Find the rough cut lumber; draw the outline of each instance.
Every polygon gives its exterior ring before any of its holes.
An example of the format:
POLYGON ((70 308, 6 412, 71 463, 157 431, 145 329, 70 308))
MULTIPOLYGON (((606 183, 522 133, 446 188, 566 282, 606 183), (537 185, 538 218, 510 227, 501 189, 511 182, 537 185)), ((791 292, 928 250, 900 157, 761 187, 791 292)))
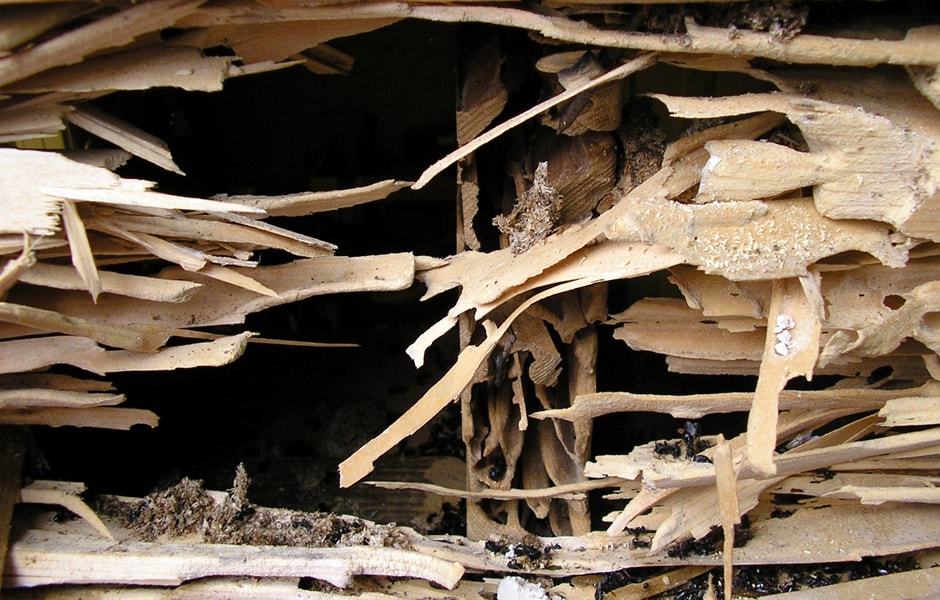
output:
POLYGON ((389 548, 323 548, 236 546, 212 544, 177 544, 125 541, 117 543, 103 538, 76 534, 66 535, 34 530, 22 533, 10 547, 3 577, 12 587, 60 584, 178 585, 184 582, 206 576, 303 577, 320 579, 338 587, 347 587, 357 575, 377 575, 426 578, 446 588, 454 587, 464 572, 460 565, 421 554, 389 548), (95 556, 93 561, 86 560, 86 556, 95 556))

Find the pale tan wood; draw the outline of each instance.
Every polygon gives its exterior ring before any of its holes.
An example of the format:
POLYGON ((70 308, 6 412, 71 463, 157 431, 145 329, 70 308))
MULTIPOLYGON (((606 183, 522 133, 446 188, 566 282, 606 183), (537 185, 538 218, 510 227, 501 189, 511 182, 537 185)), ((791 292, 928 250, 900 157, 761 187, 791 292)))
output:
POLYGON ((221 91, 226 78, 238 73, 238 68, 231 65, 232 58, 205 56, 197 49, 188 46, 159 44, 129 49, 89 58, 77 64, 51 69, 5 87, 10 92, 21 94, 61 92, 85 93, 92 92, 108 92, 120 90, 142 90, 154 87, 174 87, 190 91, 214 92, 221 91))
MULTIPOLYGON (((54 185, 48 185, 44 182, 40 189, 42 193, 59 198, 77 201, 92 202, 145 209, 147 208, 188 210, 211 212, 222 212, 227 211, 260 215, 264 211, 232 203, 226 203, 208 199, 191 198, 150 191, 151 182, 124 179, 115 181, 112 185, 97 187, 62 187, 54 185)), ((74 180, 67 183, 74 185, 74 180)))
POLYGON ((411 489, 425 491, 443 496, 458 497, 473 499, 499 499, 506 500, 531 498, 536 499, 550 498, 571 499, 582 498, 587 491, 616 487, 624 482, 619 478, 601 478, 542 488, 508 489, 489 489, 481 491, 470 491, 450 488, 432 484, 415 482, 381 481, 366 481, 365 484, 386 489, 411 489))
MULTIPOLYGON (((714 479, 710 469, 702 469, 703 464, 683 461, 678 466, 655 460, 652 444, 634 450, 631 456, 599 456, 585 466, 585 474, 589 477, 618 476, 627 479, 636 478, 642 469, 644 479, 649 478, 655 480, 656 487, 644 486, 613 520, 607 530, 608 535, 619 535, 632 521, 654 506, 661 503, 675 493, 675 488, 666 488, 667 484, 678 484, 682 479, 696 486, 713 485, 714 479), (657 471, 667 473, 660 476, 657 471)), ((806 411, 785 414, 778 422, 777 438, 783 439, 814 427, 827 423, 836 418, 853 413, 835 409, 821 411, 806 411)), ((747 436, 738 436, 729 442, 735 452, 743 452, 747 436)), ((712 521, 707 518, 701 523, 717 524, 719 520, 717 516, 712 521)), ((717 508, 717 502, 706 503, 710 510, 717 508)), ((684 532, 679 529, 679 536, 684 532)))
MULTIPOLYGON (((232 600, 340 600, 348 598, 348 594, 306 590, 299 588, 301 578, 290 578, 208 577, 170 588, 151 586, 141 587, 119 586, 67 586, 63 585, 33 588, 22 588, 5 590, 5 596, 19 600, 232 600)), ((367 600, 387 600, 393 596, 368 592, 359 596, 367 600)))
POLYGON ((0 143, 8 143, 23 140, 30 140, 56 137, 65 129, 64 116, 73 107, 54 101, 35 105, 26 104, 10 107, 0 111, 0 143))
POLYGON ((97 306, 88 302, 87 295, 74 292, 61 292, 54 301, 41 290, 20 290, 17 295, 17 302, 37 307, 54 308, 63 314, 111 324, 158 323, 171 328, 200 327, 212 325, 229 325, 243 323, 246 315, 274 306, 318 295, 334 293, 391 291, 409 288, 414 281, 414 256, 406 253, 357 257, 324 257, 300 260, 285 264, 251 269, 252 278, 276 292, 278 297, 266 296, 216 282, 199 274, 170 268, 159 274, 160 278, 190 281, 202 284, 186 303, 142 303, 114 295, 100 296, 97 306))
POLYGON ((897 398, 890 400, 880 410, 878 415, 885 419, 884 424, 889 427, 932 425, 940 423, 940 404, 938 396, 940 392, 937 382, 931 382, 926 385, 929 391, 923 396, 913 396, 897 398))
MULTIPOLYGON (((735 534, 735 526, 741 522, 741 511, 738 499, 735 468, 730 447, 725 440, 720 439, 714 451, 714 460, 718 498, 721 516, 721 525, 723 532, 723 581, 733 583, 733 558, 735 534)), ((724 600, 732 600, 733 586, 729 584, 724 587, 724 600)))
MULTIPOLYGON (((270 21, 299 21, 338 20, 354 18, 412 18, 442 22, 475 22, 529 30, 551 39, 581 44, 659 52, 714 54, 768 58, 786 63, 871 66, 883 63, 906 65, 940 65, 940 46, 936 42, 936 27, 929 26, 911 29, 902 40, 863 39, 801 34, 784 43, 775 41, 771 34, 739 30, 736 36, 729 36, 726 28, 700 26, 690 19, 686 20, 686 34, 639 33, 604 30, 561 17, 540 14, 521 9, 496 6, 409 5, 395 2, 378 2, 354 7, 289 7, 268 11, 264 18, 270 21)), ((252 23, 257 19, 250 5, 237 5, 202 9, 190 17, 181 20, 180 25, 201 27, 226 23, 252 23)))
POLYGON ((0 389, 0 410, 10 410, 34 407, 49 407, 78 408, 100 406, 111 406, 120 404, 127 398, 122 394, 89 393, 82 391, 55 389, 32 388, 0 389))
MULTIPOLYGON (((101 283, 101 292, 105 294, 111 293, 138 299, 162 302, 183 302, 189 299, 200 284, 193 282, 164 279, 125 274, 107 271, 99 271, 99 279, 101 283)), ((81 280, 73 268, 47 263, 39 262, 31 266, 19 276, 19 281, 33 285, 64 290, 78 290, 85 289, 85 284, 81 280)))
POLYGON ((132 154, 164 169, 179 175, 185 175, 174 161, 167 145, 164 141, 92 105, 79 105, 65 116, 69 122, 93 135, 110 142, 132 154))
POLYGON ((178 215, 174 215, 168 218, 157 216, 116 215, 109 218, 109 222, 130 231, 176 238, 186 238, 196 242, 210 241, 214 242, 238 244, 250 247, 282 249, 295 255, 309 258, 333 254, 335 245, 279 227, 263 221, 229 213, 220 213, 210 218, 184 218, 178 215))
POLYGON ((690 308, 681 299, 661 298, 646 298, 637 302, 624 312, 611 316, 611 323, 624 323, 614 331, 614 338, 622 340, 634 349, 652 351, 673 356, 724 361, 743 360, 760 360, 766 335, 760 330, 733 332, 720 328, 717 323, 709 319, 703 319, 701 314, 690 308))
POLYGON ((277 196, 219 195, 212 198, 225 202, 242 204, 262 210, 270 216, 301 216, 345 208, 383 199, 396 191, 410 186, 411 182, 388 179, 364 186, 354 188, 321 192, 307 192, 277 196))
MULTIPOLYGON (((189 44, 204 48, 227 45, 248 64, 280 61, 323 43, 339 38, 366 33, 395 23, 401 18, 393 15, 385 15, 374 18, 356 18, 325 20, 300 19, 289 21, 272 22, 267 18, 255 18, 239 24, 235 19, 201 30, 192 31, 180 38, 179 43, 189 44)), ((185 27, 186 19, 179 23, 185 27)))
POLYGON ((708 273, 719 274, 731 280, 752 280, 802 276, 810 265, 826 257, 853 250, 869 253, 887 266, 899 267, 905 264, 910 241, 898 237, 888 225, 875 221, 835 220, 825 217, 815 209, 813 200, 804 198, 768 201, 724 202, 695 205, 684 205, 664 199, 638 198, 625 213, 607 226, 605 235, 614 240, 664 245, 684 255, 687 263, 698 266, 708 273))
POLYGON ((68 242, 73 265, 86 287, 93 300, 96 301, 98 296, 101 292, 101 284, 97 268, 84 223, 74 203, 69 200, 63 200, 61 216, 63 227, 68 242))
POLYGON ((108 17, 104 17, 85 26, 60 35, 20 53, 0 59, 0 87, 10 84, 54 67, 73 63, 98 51, 121 46, 129 43, 139 36, 173 25, 177 20, 196 10, 203 0, 154 0, 118 12, 108 17))
POLYGON ((933 326, 930 314, 937 311, 938 293, 940 289, 940 282, 932 281, 920 285, 905 294, 900 295, 904 304, 893 310, 883 310, 879 320, 850 333, 846 330, 837 331, 827 342, 821 353, 821 361, 824 365, 834 356, 847 353, 859 356, 881 356, 894 350, 908 337, 921 342, 934 353, 940 352, 940 337, 933 326))
POLYGON ((692 118, 737 115, 762 110, 771 110, 785 114, 802 132, 810 149, 807 154, 768 142, 712 141, 705 144, 711 156, 703 171, 699 195, 704 200, 745 200, 776 196, 786 191, 813 185, 815 205, 824 216, 840 219, 874 218, 900 227, 921 204, 936 192, 940 173, 940 127, 935 117, 936 108, 915 93, 907 82, 881 69, 862 76, 854 72, 832 74, 815 99, 795 94, 754 94, 718 99, 675 98, 662 95, 653 96, 665 103, 672 114, 692 118), (886 87, 892 90, 889 98, 879 87, 886 87))
POLYGON ((169 370, 199 366, 218 366, 230 363, 243 353, 250 332, 222 338, 216 341, 165 348, 157 352, 147 353, 118 350, 105 350, 89 338, 62 336, 6 341, 1 344, 5 352, 0 357, 0 373, 14 373, 33 370, 57 364, 69 364, 94 373, 103 374, 108 372, 169 370))
POLYGON ((768 310, 768 321, 763 355, 752 407, 749 413, 747 429, 747 463, 766 476, 775 475, 774 456, 780 393, 789 380, 802 375, 811 381, 819 352, 823 313, 819 308, 822 303, 818 287, 818 277, 811 274, 806 276, 810 283, 790 278, 775 281, 768 310))
POLYGON ((940 504, 940 489, 933 487, 908 487, 864 486, 847 485, 824 495, 827 497, 847 499, 858 499, 862 504, 871 505, 878 505, 888 502, 920 503, 929 504, 940 504))
POLYGON ((49 504, 61 506, 81 518, 100 534, 113 541, 117 541, 109 529, 87 504, 79 496, 87 489, 83 483, 42 480, 34 480, 20 489, 20 502, 27 504, 49 504))
POLYGON ((43 331, 84 337, 105 345, 134 351, 153 352, 163 346, 172 334, 172 330, 156 325, 129 325, 117 326, 64 315, 55 312, 22 305, 0 302, 0 321, 37 329, 43 331))
MULTIPOLYGON (((460 354, 454 366, 420 399, 401 417, 377 436, 340 464, 341 487, 347 487, 360 480, 372 470, 373 461, 424 425, 447 404, 458 397, 471 380, 481 364, 507 332, 515 319, 532 305, 546 298, 602 281, 602 277, 595 276, 587 280, 578 279, 554 286, 532 296, 519 305, 498 327, 490 321, 485 321, 486 338, 477 345, 467 346, 460 354)), ((618 272, 631 271, 638 266, 619 264, 618 272)), ((641 269, 647 265, 640 264, 641 269)))
POLYGON ((124 541, 116 545, 123 551, 114 553, 114 542, 76 534, 66 535, 32 530, 23 533, 9 549, 4 579, 12 586, 73 583, 89 584, 98 583, 149 585, 175 585, 204 576, 245 576, 312 577, 326 581, 338 587, 347 587, 355 575, 376 575, 424 578, 449 588, 457 584, 465 570, 458 564, 405 550, 372 547, 322 548, 236 546, 210 544, 177 544, 124 541), (96 560, 88 561, 82 557, 93 555, 96 560))
MULTIPOLYGON (((590 419, 609 414, 624 412, 653 412, 669 414, 678 419, 699 419, 706 415, 733 412, 748 412, 753 400, 753 392, 737 392, 706 394, 672 395, 640 394, 625 392, 599 392, 578 396, 577 402, 569 408, 538 411, 530 414, 530 418, 539 419, 551 418, 569 420, 590 419)), ((899 398, 918 398, 924 393, 924 401, 929 401, 934 386, 927 386, 903 390, 861 389, 789 390, 783 390, 778 397, 780 410, 820 409, 853 406, 861 410, 877 410, 899 398)))

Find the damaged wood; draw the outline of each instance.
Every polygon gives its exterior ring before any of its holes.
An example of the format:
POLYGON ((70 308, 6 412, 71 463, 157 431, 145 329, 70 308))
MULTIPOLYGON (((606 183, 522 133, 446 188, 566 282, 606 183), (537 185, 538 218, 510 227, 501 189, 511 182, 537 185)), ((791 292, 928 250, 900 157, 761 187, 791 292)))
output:
MULTIPOLYGON (((938 279, 940 230, 940 15, 885 3, 878 31, 854 18, 837 27, 843 8, 824 3, 553 2, 532 5, 386 2, 306 5, 294 2, 151 0, 103 5, 8 3, 0 13, 0 141, 18 144, 0 152, 0 423, 5 424, 1 510, 4 594, 29 597, 23 586, 70 585, 62 594, 133 592, 159 597, 340 597, 336 589, 304 589, 308 577, 372 598, 502 597, 502 581, 567 598, 640 598, 656 593, 746 594, 746 568, 910 557, 912 570, 876 577, 863 590, 930 595, 940 539, 936 467, 940 451, 938 279), (340 487, 358 484, 389 453, 459 400, 466 481, 447 485, 410 481, 367 481, 389 495, 405 489, 463 503, 464 537, 393 530, 403 547, 302 548, 274 544, 279 534, 314 535, 311 514, 248 504, 244 469, 228 494, 189 490, 190 540, 158 532, 157 494, 140 500, 131 533, 91 511, 78 484, 19 479, 25 443, 15 427, 155 428, 160 416, 145 407, 124 407, 129 396, 98 375, 227 365, 240 358, 254 334, 243 325, 256 312, 326 294, 402 292, 418 282, 448 307, 403 351, 432 378, 410 407, 396 400, 392 423, 338 463, 340 487), (105 95, 167 87, 180 94, 221 91, 232 78, 303 66, 308 77, 355 73, 356 59, 341 41, 407 20, 481 26, 461 32, 453 145, 435 142, 441 159, 409 174, 328 173, 307 191, 217 189, 208 198, 170 193, 175 186, 123 176, 141 160, 183 179, 184 156, 172 156, 179 141, 103 108, 105 95), (302 218, 376 202, 392 212, 452 166, 457 166, 456 253, 445 258, 370 250, 359 255, 329 240, 336 218, 310 235, 302 218), (85 521, 36 524, 34 504, 58 504, 85 521), (458 325, 460 351, 449 364, 434 344, 458 325), (116 150, 73 149, 76 127, 116 150)), ((794 597, 855 597, 861 583, 842 581, 794 597)), ((376 365, 352 358, 348 369, 369 378, 376 365)), ((350 518, 330 515, 343 523, 326 535, 350 536, 350 518)), ((304 340, 258 340, 314 346, 304 340)))

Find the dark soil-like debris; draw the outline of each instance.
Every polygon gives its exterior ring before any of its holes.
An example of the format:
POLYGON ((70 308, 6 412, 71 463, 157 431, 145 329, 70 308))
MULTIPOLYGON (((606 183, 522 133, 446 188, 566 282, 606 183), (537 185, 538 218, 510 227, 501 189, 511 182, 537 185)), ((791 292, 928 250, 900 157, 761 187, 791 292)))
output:
POLYGON ((201 481, 184 478, 177 484, 138 500, 125 500, 110 496, 102 496, 95 505, 101 514, 118 520, 145 541, 195 538, 202 542, 219 544, 330 547, 362 545, 380 547, 410 548, 410 543, 406 534, 393 525, 379 525, 358 518, 318 512, 313 513, 255 506, 247 500, 248 476, 240 464, 232 489, 223 497, 211 494, 204 489, 201 481))

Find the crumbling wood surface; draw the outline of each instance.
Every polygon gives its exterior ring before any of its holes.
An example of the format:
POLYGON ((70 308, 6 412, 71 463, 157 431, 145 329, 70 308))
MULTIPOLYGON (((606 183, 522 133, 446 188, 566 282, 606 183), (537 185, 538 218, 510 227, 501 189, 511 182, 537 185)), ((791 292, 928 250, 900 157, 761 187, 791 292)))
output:
MULTIPOLYGON (((470 599, 495 585, 465 578, 512 574, 574 578, 556 588, 567 597, 635 597, 671 587, 662 570, 615 592, 597 574, 642 567, 678 567, 674 581, 701 578, 699 567, 722 566, 725 581, 745 565, 815 564, 923 554, 939 546, 935 465, 940 454, 938 256, 940 214, 939 21, 900 14, 875 36, 859 25, 850 36, 825 24, 801 33, 813 13, 801 5, 673 6, 675 2, 547 3, 543 6, 370 2, 338 5, 289 2, 151 0, 94 5, 7 4, 0 35, 0 141, 15 142, 53 137, 75 126, 123 150, 105 155, 6 148, 0 150, 0 423, 125 429, 159 422, 154 412, 121 407, 125 396, 106 382, 46 372, 60 364, 99 374, 226 365, 242 355, 252 333, 211 334, 196 328, 242 324, 250 313, 321 294, 402 290, 422 281, 429 297, 460 288, 454 306, 406 350, 419 367, 434 342, 460 322, 461 356, 408 411, 339 466, 342 486, 360 482, 378 459, 456 400, 461 401, 468 477, 464 490, 405 481, 381 483, 467 499, 468 536, 435 538, 404 532, 411 549, 310 549, 123 539, 119 543, 85 533, 28 529, 11 541, 3 585, 84 584, 176 586, 168 597, 335 597, 331 592, 300 590, 298 577, 315 577, 343 587, 360 574, 375 585, 358 590, 364 597, 445 597, 411 578, 425 578, 470 599), (198 92, 219 91, 229 78, 302 65, 314 72, 348 72, 353 59, 324 44, 404 19, 488 24, 529 35, 536 91, 518 113, 505 48, 495 32, 462 65, 456 120, 458 148, 429 167, 414 183, 389 178, 348 189, 269 196, 216 195, 207 199, 172 195, 114 172, 126 160, 142 160, 183 176, 165 141, 96 107, 95 99, 115 91, 167 86, 198 92), (444 259, 398 254, 344 257, 342 248, 265 220, 343 209, 418 188, 459 162, 458 254, 444 259), (673 373, 752 375, 749 390, 660 393, 598 389, 604 337, 664 357, 673 373), (597 455, 590 449, 597 419, 652 412, 687 421, 657 439, 627 440, 617 453, 597 455), (640 82, 665 64, 690 72, 732 72, 760 83, 758 92, 688 95, 640 82), (665 273, 676 289, 646 293, 628 306, 609 307, 608 284, 629 279, 638 290, 653 273, 665 273), (702 431, 697 420, 721 413, 748 413, 747 429, 732 432, 702 431), (493 139, 515 136, 498 172, 479 170, 493 139), (591 498, 609 508, 607 532, 593 531, 591 498), (288 253, 293 262, 263 266, 256 254, 269 248, 288 253), (662 108, 689 128, 666 136, 662 108), (732 533, 748 523, 748 543, 733 548, 732 533), (499 213, 491 224, 478 222, 486 202, 499 213), (504 235, 497 247, 481 232, 494 226, 504 235)), ((59 503, 95 523, 74 486, 35 483, 20 492, 23 502, 59 503)), ((882 576, 864 588, 936 594, 934 568, 882 576)), ((6 520, 19 462, 5 455, 1 519, 6 520)), ((859 583, 843 582, 795 597, 855 597, 859 583)), ((233 493, 228 501, 245 518, 246 499, 233 493)))

